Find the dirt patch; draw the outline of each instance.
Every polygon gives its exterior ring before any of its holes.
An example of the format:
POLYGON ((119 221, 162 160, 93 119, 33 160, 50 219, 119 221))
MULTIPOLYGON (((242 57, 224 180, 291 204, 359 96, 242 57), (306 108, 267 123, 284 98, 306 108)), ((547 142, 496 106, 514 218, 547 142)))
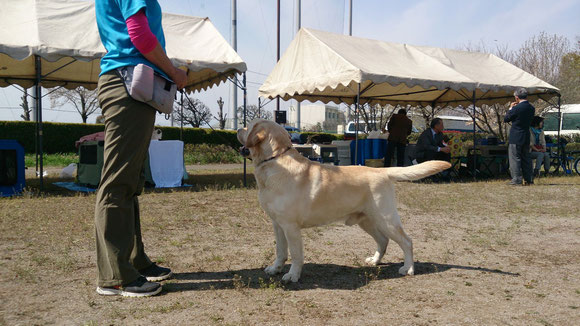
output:
POLYGON ((204 171, 191 173, 194 179, 207 185, 184 190, 148 191, 141 197, 143 236, 149 256, 175 271, 175 278, 164 283, 163 295, 146 299, 103 297, 95 293, 95 260, 93 220, 94 196, 59 193, 0 200, 0 318, 0 324, 106 325, 110 324, 219 325, 372 325, 399 324, 409 325, 486 324, 533 325, 573 325, 580 317, 580 233, 578 202, 580 177, 540 179, 534 187, 513 187, 501 182, 486 182, 451 184, 397 183, 398 203, 404 226, 414 242, 416 276, 402 278, 397 273, 404 255, 395 243, 390 244, 382 266, 364 267, 364 259, 375 251, 374 241, 360 229, 337 224, 303 231, 306 264, 299 284, 280 284, 281 276, 270 278, 262 270, 274 258, 274 239, 269 219, 258 206, 256 189, 239 189, 236 182, 212 191, 208 185, 211 179, 223 180, 238 170, 212 174, 204 171))

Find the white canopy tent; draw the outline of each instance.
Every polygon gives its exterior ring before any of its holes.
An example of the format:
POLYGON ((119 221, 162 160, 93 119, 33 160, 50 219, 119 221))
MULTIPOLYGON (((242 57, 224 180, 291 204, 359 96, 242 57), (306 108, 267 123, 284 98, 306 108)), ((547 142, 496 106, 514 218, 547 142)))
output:
MULTIPOLYGON (((91 89, 96 88, 100 69, 100 59, 106 52, 101 43, 95 18, 94 2, 55 0, 4 0, 0 12, 0 88, 15 84, 25 88, 36 86, 35 96, 38 122, 37 154, 42 152, 42 128, 41 87, 49 88, 60 86, 71 89, 81 86, 91 89)), ((240 85, 234 77, 245 72, 247 68, 245 63, 220 34, 208 18, 191 17, 164 13, 162 19, 166 42, 166 52, 175 66, 187 71, 188 81, 185 90, 189 92, 205 89, 229 79, 235 79, 236 85, 245 90, 245 85, 240 85)), ((40 156, 40 174, 42 187, 42 156, 40 156)))
POLYGON ((289 99, 353 104, 406 104, 428 106, 465 106, 483 104, 506 103, 513 99, 513 92, 522 86, 528 90, 530 100, 541 98, 548 101, 555 96, 560 97, 558 89, 492 54, 392 43, 302 28, 258 91, 261 97, 289 99))

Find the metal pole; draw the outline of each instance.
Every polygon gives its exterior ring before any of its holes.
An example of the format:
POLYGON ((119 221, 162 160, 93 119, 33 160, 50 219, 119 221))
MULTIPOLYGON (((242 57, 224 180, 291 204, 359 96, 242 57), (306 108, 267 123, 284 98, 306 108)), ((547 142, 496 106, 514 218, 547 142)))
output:
MULTIPOLYGON (((301 27, 301 0, 296 0, 296 11, 295 15, 296 25, 296 32, 297 34, 301 27)), ((296 108, 297 118, 296 126, 300 131, 301 127, 301 105, 300 101, 296 100, 297 104, 296 108)))
POLYGON ((37 164, 39 164, 39 169, 40 185, 40 190, 43 191, 43 148, 42 144, 43 140, 42 117, 42 92, 40 83, 41 81, 41 59, 39 55, 35 55, 35 61, 36 79, 35 90, 37 117, 37 126, 38 130, 37 137, 38 137, 37 144, 37 164))
MULTIPOLYGON (((246 115, 247 117, 247 97, 246 76, 246 72, 244 72, 243 75, 243 125, 245 129, 247 122, 246 115)), ((243 169, 243 183, 244 187, 247 187, 247 174, 246 159, 244 156, 243 169)))
POLYGON ((358 83, 358 87, 356 100, 355 111, 355 165, 359 165, 358 158, 358 141, 359 121, 359 111, 360 91, 360 83, 358 83))
POLYGON ((349 36, 352 36, 352 16, 353 4, 352 0, 350 0, 349 3, 349 36))
MULTIPOLYGON (((280 0, 277 0, 277 63, 280 59, 280 0)), ((279 95, 276 99, 276 111, 280 111, 280 100, 279 95)))
MULTIPOLYGON (((237 130, 238 119, 237 116, 237 77, 233 76, 234 84, 230 86, 230 101, 231 111, 230 113, 233 119, 233 127, 232 125, 233 130, 237 130)), ((231 44, 234 51, 237 51, 237 0, 232 0, 231 3, 231 44)))
POLYGON ((473 156, 472 154, 473 160, 473 178, 475 182, 476 180, 476 165, 477 161, 476 144, 476 94, 475 89, 473 92, 473 156))
POLYGON ((181 92, 181 97, 180 114, 180 140, 183 141, 183 116, 184 96, 184 91, 181 92))
MULTIPOLYGON (((349 3, 349 36, 352 36, 352 0, 350 0, 349 3)), ((350 106, 348 106, 347 111, 347 124, 351 119, 351 111, 350 106)))
POLYGON ((262 117, 261 116, 261 99, 262 98, 258 97, 258 118, 262 117))
MULTIPOLYGON (((562 120, 561 113, 561 96, 559 93, 558 98, 558 128, 556 144, 557 144, 557 154, 559 159, 560 157, 560 152, 561 154, 560 146, 560 142, 561 122, 561 118, 562 120)), ((563 172, 566 173, 566 171, 563 172)))

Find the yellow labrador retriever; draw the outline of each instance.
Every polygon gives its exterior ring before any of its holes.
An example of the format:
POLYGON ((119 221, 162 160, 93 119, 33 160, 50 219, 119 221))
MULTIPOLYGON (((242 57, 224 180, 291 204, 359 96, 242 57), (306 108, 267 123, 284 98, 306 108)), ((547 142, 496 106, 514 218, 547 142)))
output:
POLYGON ((378 246, 374 256, 367 258, 366 263, 373 265, 378 264, 384 256, 389 239, 394 240, 404 251, 404 265, 398 270, 401 275, 414 275, 412 242, 403 229, 396 207, 394 187, 393 181, 404 180, 417 180, 437 173, 451 167, 447 161, 430 161, 409 167, 375 168, 360 166, 348 166, 340 167, 312 162, 293 149, 289 135, 285 129, 272 121, 258 119, 251 122, 247 128, 239 129, 236 136, 243 145, 241 153, 251 158, 255 167, 255 176, 259 190, 259 202, 272 221, 276 239, 276 258, 273 264, 264 270, 269 275, 280 273, 288 257, 288 247, 292 260, 291 269, 281 278, 285 282, 299 280, 303 264, 303 248, 301 229, 340 221, 350 226, 356 224, 373 237, 378 246))

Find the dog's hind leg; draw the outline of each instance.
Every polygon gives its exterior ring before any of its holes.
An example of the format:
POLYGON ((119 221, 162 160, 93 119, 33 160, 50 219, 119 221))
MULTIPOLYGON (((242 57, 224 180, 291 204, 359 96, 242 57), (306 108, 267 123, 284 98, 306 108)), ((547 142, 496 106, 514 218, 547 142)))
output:
POLYGON ((404 255, 404 264, 399 270, 400 275, 414 275, 413 249, 413 245, 411 240, 404 230, 401 223, 399 215, 395 212, 391 218, 390 222, 387 222, 384 228, 382 228, 388 237, 394 241, 400 246, 403 251, 404 255))
POLYGON ((374 255, 374 256, 366 258, 365 262, 370 265, 374 266, 378 264, 384 256, 389 240, 389 238, 379 230, 375 222, 370 219, 369 217, 365 217, 358 225, 366 232, 373 237, 377 244, 377 250, 374 255))
POLYGON ((270 275, 274 275, 281 272, 288 257, 288 245, 286 237, 283 230, 280 226, 276 221, 272 220, 273 228, 275 233, 276 243, 276 258, 274 262, 271 266, 266 267, 265 272, 270 275))
POLYGON ((295 225, 284 225, 283 227, 284 233, 288 242, 290 252, 292 261, 291 267, 288 273, 285 274, 282 278, 282 282, 296 282, 299 280, 304 262, 303 251, 303 244, 302 240, 301 231, 299 227, 295 225))

